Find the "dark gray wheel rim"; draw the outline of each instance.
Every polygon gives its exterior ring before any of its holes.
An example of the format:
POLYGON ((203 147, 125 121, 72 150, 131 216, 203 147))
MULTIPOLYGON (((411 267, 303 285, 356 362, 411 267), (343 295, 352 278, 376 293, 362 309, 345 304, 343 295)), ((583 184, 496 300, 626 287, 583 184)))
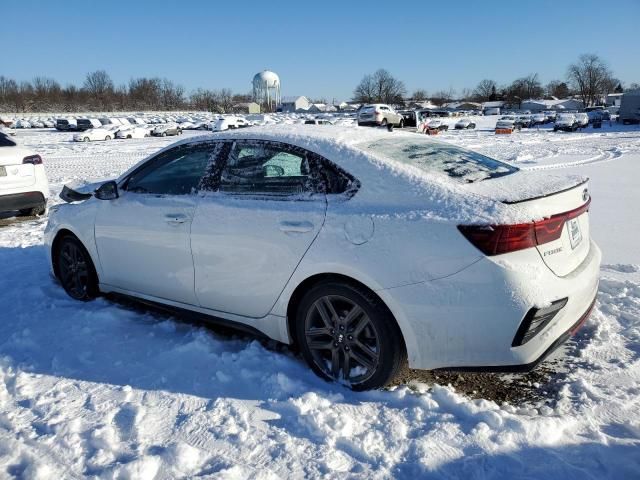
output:
POLYGON ((62 247, 60 252, 59 261, 60 280, 65 288, 73 298, 83 298, 86 296, 89 282, 89 273, 87 263, 84 254, 78 246, 71 242, 65 242, 62 247))
POLYGON ((363 309, 356 302, 341 296, 330 295, 319 298, 311 307, 307 313, 305 320, 305 339, 316 366, 325 374, 334 380, 341 380, 351 384, 361 383, 372 377, 378 368, 380 351, 380 337, 372 321, 363 309))

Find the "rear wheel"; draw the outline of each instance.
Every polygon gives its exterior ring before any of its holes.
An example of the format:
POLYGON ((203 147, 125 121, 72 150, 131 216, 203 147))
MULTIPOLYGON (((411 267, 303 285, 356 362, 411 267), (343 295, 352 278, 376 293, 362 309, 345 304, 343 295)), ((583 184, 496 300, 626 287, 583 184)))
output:
POLYGON ((59 241, 55 252, 56 272, 61 283, 68 295, 77 300, 84 301, 88 301, 94 299, 99 294, 98 285, 98 281, 94 266, 89 254, 78 239, 69 235, 59 241))
POLYGON ((382 120, 381 125, 382 126, 386 126, 387 124, 387 120, 386 118, 382 120))
POLYGON ((89 137, 84 137, 83 140, 84 142, 88 142, 90 141, 89 137))
POLYGON ((315 286, 305 295, 298 306, 296 320, 296 337, 303 356, 313 371, 324 379, 343 383, 355 390, 365 390, 383 387, 394 379, 406 359, 406 353, 399 329, 388 309, 380 301, 377 297, 363 288, 346 283, 326 282, 315 286))
POLYGON ((46 206, 47 205, 43 204, 38 206, 26 209, 22 209, 19 211, 21 215, 26 216, 40 216, 44 214, 46 210, 46 206))
POLYGON ((127 138, 128 139, 132 139, 132 135, 127 135, 126 139, 127 138))
POLYGON ((105 141, 107 141, 111 140, 111 137, 107 135, 105 138, 105 141))
POLYGON ((164 131, 161 135, 162 137, 166 137, 167 135, 166 131, 165 133, 164 131))

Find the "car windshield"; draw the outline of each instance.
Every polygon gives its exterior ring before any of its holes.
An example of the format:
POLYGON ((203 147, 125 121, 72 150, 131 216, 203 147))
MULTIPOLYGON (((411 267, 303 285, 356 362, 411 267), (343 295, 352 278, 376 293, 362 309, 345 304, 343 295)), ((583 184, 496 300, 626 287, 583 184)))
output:
POLYGON ((16 143, 11 140, 8 136, 3 133, 0 133, 0 147, 11 147, 16 146, 16 143))
POLYGON ((503 176, 517 172, 518 168, 475 152, 444 144, 424 141, 414 141, 403 138, 385 139, 357 144, 356 148, 368 152, 381 155, 390 159, 415 166, 426 172, 443 173, 461 182, 470 183, 503 176))

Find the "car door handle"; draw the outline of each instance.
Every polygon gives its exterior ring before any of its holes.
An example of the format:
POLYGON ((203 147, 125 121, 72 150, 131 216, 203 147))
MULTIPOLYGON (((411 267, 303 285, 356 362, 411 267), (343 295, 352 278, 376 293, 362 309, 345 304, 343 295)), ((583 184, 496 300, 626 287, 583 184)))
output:
POLYGON ((286 233, 292 232, 295 233, 305 233, 313 230, 314 226, 313 223, 306 221, 281 221, 280 224, 280 230, 286 233))
POLYGON ((188 220, 188 216, 183 214, 169 214, 165 215, 165 221, 170 224, 173 225, 178 225, 184 223, 188 220))

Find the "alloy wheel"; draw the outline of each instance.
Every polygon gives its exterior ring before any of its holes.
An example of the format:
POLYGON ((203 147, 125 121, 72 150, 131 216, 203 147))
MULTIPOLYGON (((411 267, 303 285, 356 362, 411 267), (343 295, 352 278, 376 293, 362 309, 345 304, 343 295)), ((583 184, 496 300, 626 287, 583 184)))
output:
POLYGON ((372 377, 377 370, 380 357, 380 337, 373 323, 361 306, 347 298, 335 295, 327 295, 318 299, 308 311, 305 320, 305 339, 316 366, 326 375, 334 380, 340 380, 350 383, 361 383, 372 377))
POLYGON ((80 299, 86 298, 88 293, 90 279, 89 274, 89 268, 84 253, 79 246, 71 242, 65 242, 60 251, 58 263, 61 282, 67 291, 73 298, 80 299))

